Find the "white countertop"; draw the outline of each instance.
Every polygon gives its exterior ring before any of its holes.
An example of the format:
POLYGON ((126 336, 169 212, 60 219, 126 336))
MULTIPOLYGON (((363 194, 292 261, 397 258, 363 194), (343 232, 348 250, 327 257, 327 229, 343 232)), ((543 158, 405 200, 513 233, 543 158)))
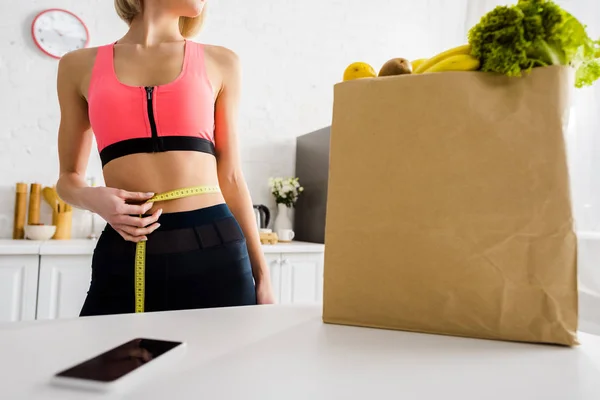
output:
MULTIPOLYGON (((26 240, 15 240, 5 239, 0 241, 0 255, 33 255, 37 254, 44 255, 91 255, 96 245, 96 240, 81 239, 65 240, 36 241, 26 240)), ((281 242, 274 245, 264 245, 262 246, 265 253, 293 253, 324 252, 324 244, 300 242, 294 241, 295 242, 285 243, 281 242)))
POLYGON ((322 324, 320 306, 284 306, 278 305, 131 315, 121 315, 0 325, 0 398, 14 400, 126 399, 133 400, 195 399, 294 400, 342 399, 346 400, 383 399, 424 400, 598 400, 600 396, 600 336, 580 333, 581 346, 574 348, 481 340, 322 324), (97 395, 51 387, 46 382, 53 373, 135 337, 147 337, 185 341, 189 344, 184 358, 124 396, 97 395))
POLYGON ((39 254, 40 247, 43 242, 39 241, 26 240, 22 240, 0 239, 0 255, 32 255, 39 254))

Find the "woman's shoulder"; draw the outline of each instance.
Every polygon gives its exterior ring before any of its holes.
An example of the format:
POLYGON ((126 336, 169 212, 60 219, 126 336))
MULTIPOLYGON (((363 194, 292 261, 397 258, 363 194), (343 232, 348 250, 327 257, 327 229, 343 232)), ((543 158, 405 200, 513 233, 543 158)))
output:
POLYGON ((224 46, 201 43, 200 45, 203 46, 205 56, 220 67, 225 68, 237 67, 239 63, 239 57, 237 53, 230 49, 224 46))
POLYGON ((99 50, 101 46, 99 47, 90 47, 76 50, 69 52, 62 56, 59 62, 60 66, 64 69, 67 69, 72 72, 77 72, 79 71, 84 72, 92 68, 99 50))

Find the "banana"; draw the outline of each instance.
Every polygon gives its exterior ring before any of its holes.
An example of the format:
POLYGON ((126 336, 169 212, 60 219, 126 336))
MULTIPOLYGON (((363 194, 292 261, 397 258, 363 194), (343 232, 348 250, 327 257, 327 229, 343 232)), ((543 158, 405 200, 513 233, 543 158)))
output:
POLYGON ((422 58, 420 59, 416 59, 411 62, 412 67, 413 71, 416 69, 423 63, 428 60, 426 58, 422 58))
POLYGON ((480 60, 468 54, 460 54, 445 58, 439 62, 423 72, 423 73, 427 73, 449 71, 474 71, 480 68, 480 60))
POLYGON ((471 44, 465 44, 454 48, 452 48, 438 54, 422 63, 416 68, 413 69, 413 73, 421 73, 425 71, 442 60, 451 56, 460 55, 470 55, 471 49, 471 44))

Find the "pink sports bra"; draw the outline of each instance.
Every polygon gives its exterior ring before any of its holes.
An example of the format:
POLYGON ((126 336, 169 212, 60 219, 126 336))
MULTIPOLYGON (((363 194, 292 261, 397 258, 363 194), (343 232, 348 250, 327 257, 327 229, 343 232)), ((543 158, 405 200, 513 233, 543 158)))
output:
POLYGON ((214 100, 212 86, 207 76, 204 61, 204 49, 202 44, 186 40, 182 71, 176 79, 168 84, 151 87, 130 86, 122 83, 117 78, 114 67, 114 44, 99 47, 92 72, 88 96, 88 110, 90 122, 94 133, 103 167, 114 159, 134 153, 149 153, 181 150, 205 152, 214 155, 214 100))

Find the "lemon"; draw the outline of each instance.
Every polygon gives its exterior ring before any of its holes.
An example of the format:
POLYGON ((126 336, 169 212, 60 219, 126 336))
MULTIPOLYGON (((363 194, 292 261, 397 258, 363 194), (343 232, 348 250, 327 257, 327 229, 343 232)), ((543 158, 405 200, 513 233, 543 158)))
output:
POLYGON ((344 72, 343 79, 345 81, 363 78, 372 78, 377 76, 377 74, 373 67, 367 63, 363 62, 354 62, 348 66, 344 72))

